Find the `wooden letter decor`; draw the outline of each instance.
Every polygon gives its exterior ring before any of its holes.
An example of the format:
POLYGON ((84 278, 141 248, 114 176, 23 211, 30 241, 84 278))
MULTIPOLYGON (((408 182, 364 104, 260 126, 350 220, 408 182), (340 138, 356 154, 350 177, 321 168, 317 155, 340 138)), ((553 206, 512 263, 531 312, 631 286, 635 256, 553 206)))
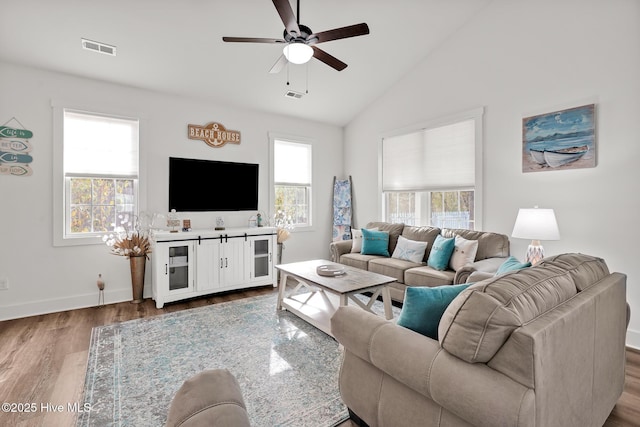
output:
POLYGON ((227 130, 222 124, 213 122, 203 126, 188 124, 188 134, 189 139, 201 140, 212 147, 221 147, 227 143, 240 144, 240 132, 233 130, 227 130))

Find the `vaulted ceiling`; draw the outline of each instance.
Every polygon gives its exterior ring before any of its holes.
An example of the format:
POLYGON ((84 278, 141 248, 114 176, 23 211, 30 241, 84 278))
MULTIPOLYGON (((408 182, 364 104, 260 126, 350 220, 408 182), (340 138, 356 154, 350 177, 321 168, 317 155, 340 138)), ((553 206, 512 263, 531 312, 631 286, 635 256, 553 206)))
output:
POLYGON ((300 0, 300 22, 317 32, 364 22, 369 25, 370 35, 327 42, 317 46, 348 64, 347 68, 339 72, 313 58, 307 65, 290 65, 277 74, 269 74, 270 69, 282 53, 282 44, 223 43, 222 36, 282 38, 284 26, 271 0, 112 0, 101 2, 85 0, 1 0, 0 5, 0 60, 151 90, 212 100, 220 104, 293 116, 343 126, 379 97, 477 13, 489 0, 300 0), (115 46, 118 54, 114 57, 81 49, 81 37, 115 46), (289 90, 304 93, 302 99, 290 99, 283 95, 289 90))

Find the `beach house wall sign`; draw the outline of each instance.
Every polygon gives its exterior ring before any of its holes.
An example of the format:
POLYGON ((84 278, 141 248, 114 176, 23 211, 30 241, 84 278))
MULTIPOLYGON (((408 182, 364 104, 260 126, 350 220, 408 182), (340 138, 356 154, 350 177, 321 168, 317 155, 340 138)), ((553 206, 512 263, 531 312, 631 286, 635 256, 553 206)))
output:
POLYGON ((203 126, 191 124, 188 125, 188 135, 189 139, 200 140, 204 141, 207 144, 212 147, 221 147, 228 143, 236 144, 240 144, 240 132, 233 130, 227 130, 221 123, 212 122, 203 126))
POLYGON ((30 164, 34 158, 31 155, 32 146, 29 140, 33 136, 33 132, 24 128, 17 119, 14 117, 0 127, 0 175, 29 176, 33 173, 30 164), (7 126, 12 120, 19 124, 22 128, 16 128, 7 126))

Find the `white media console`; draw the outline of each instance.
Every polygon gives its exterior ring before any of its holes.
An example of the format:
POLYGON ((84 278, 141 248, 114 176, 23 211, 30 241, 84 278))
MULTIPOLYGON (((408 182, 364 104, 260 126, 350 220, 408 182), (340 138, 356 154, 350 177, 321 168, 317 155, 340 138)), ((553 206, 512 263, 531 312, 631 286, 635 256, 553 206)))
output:
POLYGON ((157 308, 162 308, 165 303, 215 293, 237 289, 268 285, 277 286, 275 266, 275 252, 277 248, 276 227, 256 227, 254 228, 233 228, 222 230, 195 230, 184 232, 155 231, 152 235, 152 280, 153 296, 157 308))

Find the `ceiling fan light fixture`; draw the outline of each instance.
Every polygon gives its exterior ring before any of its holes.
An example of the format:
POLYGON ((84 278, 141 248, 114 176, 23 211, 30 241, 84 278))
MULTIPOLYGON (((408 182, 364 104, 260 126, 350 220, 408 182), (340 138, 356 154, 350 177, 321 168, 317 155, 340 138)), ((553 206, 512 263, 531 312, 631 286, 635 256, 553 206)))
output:
POLYGON ((303 64, 309 61, 313 55, 313 49, 308 45, 304 43, 298 42, 294 42, 286 45, 283 49, 283 53, 286 58, 290 62, 294 64, 303 64))

